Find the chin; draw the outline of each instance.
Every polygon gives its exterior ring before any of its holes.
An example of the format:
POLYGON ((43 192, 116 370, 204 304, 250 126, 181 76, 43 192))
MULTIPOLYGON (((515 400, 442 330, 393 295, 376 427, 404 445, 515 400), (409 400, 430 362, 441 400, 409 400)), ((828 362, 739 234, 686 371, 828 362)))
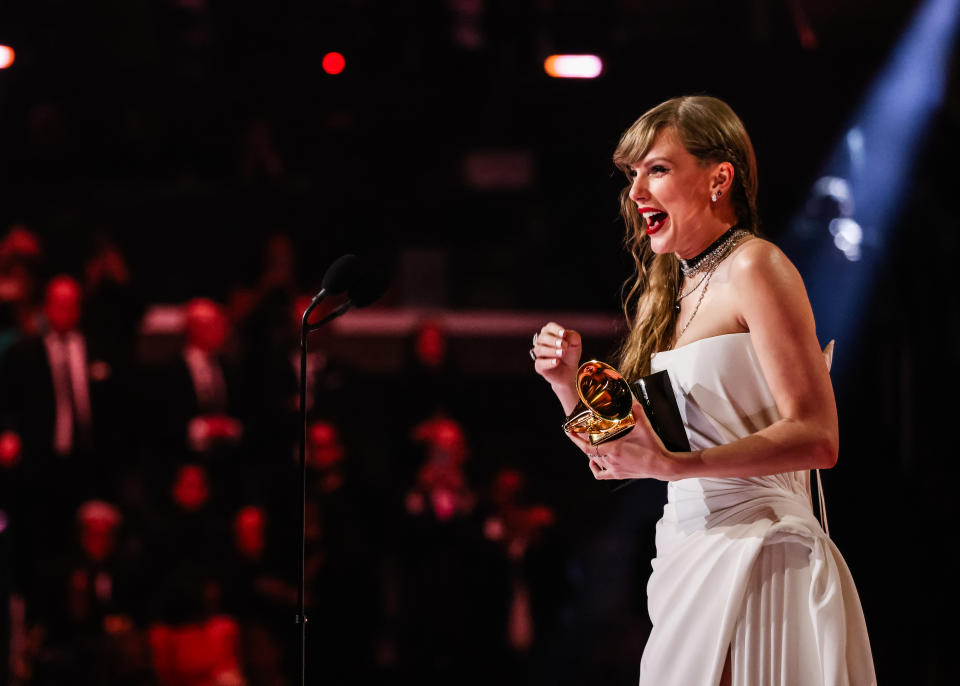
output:
POLYGON ((648 237, 651 250, 658 255, 665 254, 673 252, 673 247, 667 237, 658 232, 658 233, 648 237))

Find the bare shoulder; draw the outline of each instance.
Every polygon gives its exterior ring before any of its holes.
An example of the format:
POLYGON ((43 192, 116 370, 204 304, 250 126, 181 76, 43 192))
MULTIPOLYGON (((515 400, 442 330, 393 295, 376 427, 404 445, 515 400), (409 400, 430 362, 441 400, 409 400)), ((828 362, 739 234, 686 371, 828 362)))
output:
POLYGON ((737 248, 730 258, 729 282, 736 296, 735 308, 740 323, 751 331, 769 326, 775 330, 797 334, 802 330, 813 329, 813 318, 803 281, 798 271, 786 255, 775 244, 760 238, 752 238, 737 248))
POLYGON ((754 237, 746 241, 733 252, 730 259, 730 277, 733 282, 745 286, 753 286, 764 284, 769 286, 802 284, 798 271, 783 251, 770 241, 758 237, 754 237))

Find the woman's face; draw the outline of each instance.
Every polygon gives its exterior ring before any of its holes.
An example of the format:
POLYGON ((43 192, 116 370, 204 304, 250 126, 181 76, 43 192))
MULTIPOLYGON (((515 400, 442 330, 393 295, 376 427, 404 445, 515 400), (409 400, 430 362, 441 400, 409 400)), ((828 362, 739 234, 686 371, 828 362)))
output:
POLYGON ((715 165, 702 165, 698 159, 688 152, 672 128, 665 128, 656 137, 646 156, 630 168, 631 184, 629 196, 646 220, 646 229, 652 250, 658 254, 673 252, 684 258, 695 256, 714 239, 715 228, 711 208, 711 186, 715 165))

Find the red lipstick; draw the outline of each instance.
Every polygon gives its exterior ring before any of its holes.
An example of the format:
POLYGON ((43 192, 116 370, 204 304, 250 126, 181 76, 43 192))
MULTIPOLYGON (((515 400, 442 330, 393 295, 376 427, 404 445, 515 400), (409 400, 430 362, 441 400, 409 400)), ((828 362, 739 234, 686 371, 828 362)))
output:
POLYGON ((668 217, 667 213, 655 207, 638 207, 638 212, 644 215, 647 224, 646 229, 647 235, 653 235, 663 227, 668 217))

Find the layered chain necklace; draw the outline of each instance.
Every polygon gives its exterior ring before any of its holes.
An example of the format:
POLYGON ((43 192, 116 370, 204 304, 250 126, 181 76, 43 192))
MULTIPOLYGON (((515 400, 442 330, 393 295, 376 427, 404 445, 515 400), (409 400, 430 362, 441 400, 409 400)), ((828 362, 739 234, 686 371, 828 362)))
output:
POLYGON ((687 278, 699 273, 712 271, 729 253, 731 249, 730 243, 738 241, 749 232, 735 226, 727 230, 704 250, 695 256, 687 260, 679 258, 682 273, 687 278))
POLYGON ((745 238, 752 235, 747 231, 734 226, 728 230, 702 252, 688 260, 680 259, 681 271, 684 277, 692 277, 698 274, 704 274, 690 290, 678 296, 675 305, 675 311, 680 312, 681 300, 695 291, 703 284, 699 297, 692 313, 675 340, 679 341, 695 317, 709 286, 710 278, 720 264, 737 246, 745 238))

